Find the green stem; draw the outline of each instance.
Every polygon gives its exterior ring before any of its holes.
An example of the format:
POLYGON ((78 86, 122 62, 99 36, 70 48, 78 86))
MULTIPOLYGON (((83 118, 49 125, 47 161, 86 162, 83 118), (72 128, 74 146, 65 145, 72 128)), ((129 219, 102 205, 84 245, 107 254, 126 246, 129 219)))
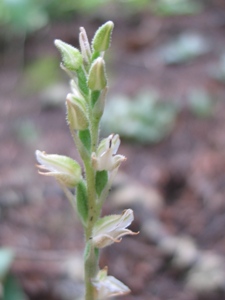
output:
MULTIPOLYGON (((85 300, 96 300, 95 291, 92 282, 92 280, 96 275, 98 271, 98 267, 99 255, 97 250, 92 244, 92 239, 93 229, 96 221, 99 216, 99 209, 97 206, 97 197, 95 183, 95 171, 92 166, 91 159, 91 155, 88 159, 83 159, 85 168, 87 188, 88 204, 88 218, 87 225, 85 231, 86 247, 86 253, 88 253, 85 257, 85 263, 84 267, 85 271, 85 300)), ((91 98, 89 104, 89 117, 90 123, 91 145, 91 152, 96 152, 99 136, 99 123, 100 119, 93 118, 91 107, 91 98)))
POLYGON ((85 300, 96 300, 96 294, 92 283, 92 279, 95 278, 98 271, 98 266, 99 254, 93 246, 91 240, 90 241, 86 243, 86 247, 85 264, 85 300))
POLYGON ((92 142, 92 152, 96 152, 97 144, 98 146, 99 132, 99 125, 100 119, 94 119, 93 117, 91 130, 92 142))
POLYGON ((92 279, 95 277, 98 270, 98 256, 96 257, 92 243, 91 244, 93 228, 96 221, 97 214, 96 213, 96 201, 95 178, 95 172, 91 164, 91 160, 85 160, 84 162, 85 168, 87 185, 88 205, 88 218, 86 230, 85 229, 86 248, 88 247, 90 248, 88 256, 86 254, 84 270, 85 268, 85 290, 86 288, 85 300, 95 300, 95 293, 94 288, 92 284, 92 279))

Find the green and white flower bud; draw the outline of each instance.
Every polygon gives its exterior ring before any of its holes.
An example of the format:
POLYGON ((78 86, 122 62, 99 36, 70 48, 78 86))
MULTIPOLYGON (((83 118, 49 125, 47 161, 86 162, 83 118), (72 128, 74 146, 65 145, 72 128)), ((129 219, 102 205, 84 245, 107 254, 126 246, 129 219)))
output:
POLYGON ((88 78, 88 87, 93 91, 99 91, 103 90, 106 86, 107 84, 107 80, 105 68, 105 63, 103 58, 99 57, 92 63, 89 73, 88 78))
POLYGON ((99 28, 96 32, 93 39, 92 43, 92 47, 94 51, 99 52, 105 51, 110 47, 111 39, 112 32, 114 27, 114 23, 112 21, 108 21, 100 27, 99 28))
POLYGON ((92 280, 92 283, 95 288, 95 292, 97 300, 104 300, 111 297, 125 295, 129 293, 130 293, 130 289, 120 281, 114 277, 112 276, 107 276, 108 270, 107 266, 105 268, 99 271, 95 279, 92 280))
POLYGON ((87 64, 91 62, 91 50, 87 35, 85 29, 82 27, 80 27, 79 42, 82 55, 84 60, 87 64))
POLYGON ((81 66, 83 62, 83 59, 81 54, 79 50, 72 46, 58 39, 54 41, 55 46, 58 48, 61 53, 62 57, 63 64, 65 68, 71 71, 77 71, 81 66))
POLYGON ((83 99, 76 98, 75 95, 71 94, 68 94, 67 97, 66 101, 67 113, 67 120, 70 126, 73 130, 84 130, 88 128, 89 124, 87 116, 86 105, 83 99))
POLYGON ((122 155, 116 155, 117 151, 119 147, 120 143, 119 135, 118 134, 114 135, 112 134, 107 138, 102 140, 97 150, 97 153, 93 152, 92 155, 92 164, 95 169, 96 170, 100 171, 104 170, 111 171, 118 168, 122 162, 126 160, 126 157, 122 155))
POLYGON ((122 215, 112 215, 104 217, 98 220, 95 225, 93 231, 93 244, 94 244, 96 248, 103 248, 112 244, 115 242, 119 242, 121 241, 121 237, 125 235, 134 235, 139 234, 127 229, 126 229, 132 222, 134 218, 132 209, 128 209, 123 211, 122 215))
POLYGON ((52 176, 61 184, 65 186, 70 188, 74 188, 81 180, 81 168, 79 164, 74 160, 66 156, 59 155, 55 154, 47 154, 38 150, 35 152, 37 160, 40 165, 38 165, 39 170, 39 174, 41 174, 47 176, 52 176), (41 171, 46 171, 44 172, 41 171))

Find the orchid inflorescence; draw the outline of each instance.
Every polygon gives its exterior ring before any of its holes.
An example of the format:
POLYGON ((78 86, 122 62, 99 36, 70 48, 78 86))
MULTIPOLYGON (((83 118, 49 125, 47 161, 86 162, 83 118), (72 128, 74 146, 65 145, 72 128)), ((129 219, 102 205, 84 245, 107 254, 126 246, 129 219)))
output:
POLYGON ((101 217, 102 207, 110 189, 115 176, 121 163, 126 160, 125 156, 116 154, 120 144, 119 134, 112 134, 99 142, 99 124, 104 111, 107 89, 107 80, 104 57, 105 52, 110 46, 112 30, 114 26, 113 22, 108 21, 97 30, 90 46, 85 29, 81 26, 79 37, 80 51, 72 46, 60 40, 55 40, 55 44, 62 56, 61 66, 71 78, 71 91, 66 98, 67 120, 71 134, 83 163, 83 167, 73 159, 62 155, 50 154, 37 150, 36 155, 40 174, 54 177, 58 181, 79 217, 84 228, 86 245, 84 255, 85 283, 85 300, 102 300, 113 296, 126 294, 130 291, 128 287, 114 277, 108 275, 107 267, 101 270, 98 265, 99 257, 99 250, 116 242, 120 242, 123 236, 136 234, 127 228, 134 219, 132 209, 124 210, 121 215, 113 215, 101 217), (75 194, 70 190, 75 188, 75 194))

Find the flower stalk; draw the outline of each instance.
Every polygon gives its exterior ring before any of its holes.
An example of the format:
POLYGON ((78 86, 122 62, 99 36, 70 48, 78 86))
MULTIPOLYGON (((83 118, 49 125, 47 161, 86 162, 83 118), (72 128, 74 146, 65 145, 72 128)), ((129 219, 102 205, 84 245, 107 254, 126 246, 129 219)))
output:
POLYGON ((62 69, 72 77, 71 84, 71 91, 66 98, 67 120, 72 137, 83 162, 81 167, 76 161, 68 157, 54 154, 50 155, 37 150, 36 157, 39 164, 39 173, 48 176, 53 176, 58 181, 81 221, 85 235, 84 267, 85 279, 85 300, 102 300, 114 296, 126 294, 131 290, 113 276, 108 276, 108 268, 99 269, 99 255, 101 249, 116 242, 120 242, 123 236, 137 234, 126 228, 133 222, 133 211, 129 208, 120 215, 113 215, 101 217, 102 207, 120 165, 127 158, 117 153, 121 141, 117 134, 112 134, 99 142, 99 126, 105 104, 108 84, 104 58, 104 53, 110 46, 112 31, 114 26, 113 22, 108 21, 97 30, 90 46, 85 29, 81 27, 79 36, 80 50, 60 40, 56 40, 55 44, 62 56, 62 69), (72 188, 76 193, 71 192, 72 188))

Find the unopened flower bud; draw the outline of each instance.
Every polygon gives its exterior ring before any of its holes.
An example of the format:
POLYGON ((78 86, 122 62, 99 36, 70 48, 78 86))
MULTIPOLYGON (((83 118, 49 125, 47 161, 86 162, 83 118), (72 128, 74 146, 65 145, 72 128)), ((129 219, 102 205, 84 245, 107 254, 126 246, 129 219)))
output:
POLYGON ((82 27, 80 28, 79 41, 81 52, 83 56, 85 62, 88 63, 91 61, 91 50, 87 35, 85 29, 82 27))
POLYGON ((95 288, 96 296, 96 298, 100 300, 104 300, 111 297, 124 295, 129 293, 130 289, 120 281, 114 277, 112 276, 107 276, 108 270, 107 266, 105 268, 99 271, 95 279, 92 280, 92 283, 95 288))
POLYGON ((122 215, 113 215, 107 216, 102 218, 97 221, 94 227, 93 234, 93 244, 94 244, 96 248, 103 248, 112 244, 115 242, 119 242, 121 241, 121 237, 125 235, 133 235, 138 234, 128 229, 126 229, 132 222, 134 218, 132 209, 128 209, 124 211, 123 211, 122 215))
POLYGON ((105 69, 105 63, 103 59, 104 58, 98 57, 93 63, 91 66, 89 73, 88 80, 88 87, 93 91, 100 91, 106 87, 107 83, 107 81, 105 69))
POLYGON ((92 42, 92 47, 94 51, 99 52, 105 51, 109 48, 111 40, 111 36, 114 25, 112 21, 108 21, 100 27, 99 28, 96 32, 92 42))
POLYGON ((86 107, 83 99, 76 98, 73 94, 69 94, 68 93, 66 102, 67 112, 67 116, 68 124, 69 122, 71 128, 75 130, 84 130, 88 128, 89 124, 87 116, 86 107))
POLYGON ((59 50, 61 52, 63 64, 65 68, 71 71, 75 71, 79 69, 81 67, 83 60, 82 56, 79 50, 72 46, 58 39, 54 41, 55 45, 59 50))
POLYGON ((74 187, 80 182, 81 178, 81 168, 79 164, 77 162, 70 158, 66 156, 59 155, 53 154, 47 154, 38 150, 36 150, 36 155, 37 161, 41 164, 39 165, 38 166, 39 170, 39 174, 55 177, 57 181, 63 185, 72 188, 74 187), (42 172, 42 170, 44 171, 46 172, 42 172))
POLYGON ((107 138, 102 140, 97 150, 97 153, 93 152, 92 155, 92 164, 95 169, 99 171, 105 170, 109 171, 113 171, 114 169, 118 168, 121 163, 122 162, 126 160, 125 156, 116 154, 120 144, 119 134, 114 135, 112 134, 107 138))

